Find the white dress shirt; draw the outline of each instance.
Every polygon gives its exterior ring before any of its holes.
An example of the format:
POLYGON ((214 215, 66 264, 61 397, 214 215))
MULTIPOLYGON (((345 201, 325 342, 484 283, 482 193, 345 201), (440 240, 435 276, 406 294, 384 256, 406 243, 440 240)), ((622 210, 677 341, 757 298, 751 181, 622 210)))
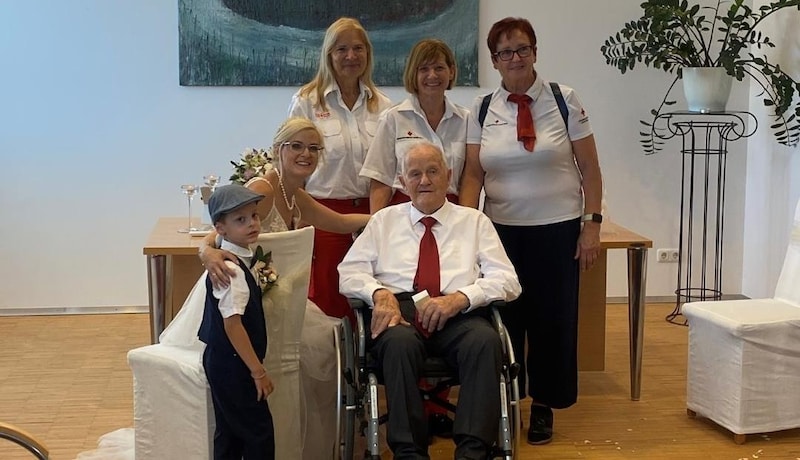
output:
MULTIPOLYGON (((442 295, 461 291, 469 300, 469 310, 486 305, 495 300, 512 301, 520 295, 521 288, 515 271, 490 220, 480 211, 447 202, 430 216, 438 220, 432 230, 436 240, 439 253, 441 274, 440 283, 442 295)), ((358 237, 338 268, 340 277, 340 292, 347 297, 359 298, 373 306, 372 294, 378 289, 385 288, 394 293, 413 292, 413 282, 418 265, 419 245, 425 227, 419 220, 426 216, 407 202, 382 209, 372 216, 363 233, 358 237)))
POLYGON ((471 120, 471 114, 467 109, 450 101, 445 97, 445 112, 435 131, 429 124, 416 95, 412 96, 387 110, 381 115, 376 134, 368 151, 363 167, 360 172, 361 176, 376 180, 397 190, 405 190, 398 178, 407 153, 414 145, 421 141, 427 141, 439 147, 443 151, 447 167, 453 171, 447 193, 458 194, 458 187, 465 160, 465 152, 468 129, 476 130, 477 134, 473 133, 473 137, 480 136, 480 130, 471 120))
POLYGON ((374 95, 378 100, 377 110, 371 113, 367 108, 367 99, 372 93, 365 85, 361 84, 361 93, 352 110, 347 107, 342 98, 338 85, 334 83, 325 90, 324 94, 327 110, 323 110, 317 104, 316 92, 312 92, 308 97, 301 97, 298 91, 293 97, 289 109, 289 115, 304 117, 313 121, 323 135, 325 148, 315 172, 306 180, 305 190, 315 198, 332 199, 351 199, 369 197, 369 179, 358 176, 368 149, 376 130, 380 113, 391 105, 391 101, 381 91, 374 95))
MULTIPOLYGON (((566 221, 581 216, 583 212, 583 199, 580 174, 573 154, 571 141, 579 140, 593 134, 584 108, 572 88, 560 85, 569 113, 567 131, 550 87, 539 75, 527 93, 534 101, 531 105, 536 134, 536 140, 533 153, 525 150, 522 143, 517 140, 517 104, 507 100, 510 93, 501 87, 494 91, 480 135, 468 139, 467 144, 480 144, 480 164, 485 172, 484 187, 486 195, 484 211, 496 223, 508 225, 543 225, 566 221)), ((479 109, 483 96, 479 96, 474 102, 474 114, 479 109)), ((477 117, 472 121, 479 127, 477 117)))
MULTIPOLYGON (((215 298, 219 300, 218 307, 223 318, 227 318, 236 314, 243 315, 250 296, 250 290, 243 270, 239 264, 229 260, 225 260, 226 265, 236 271, 236 274, 230 278, 230 282, 228 286, 223 288, 213 287, 213 294, 215 298)), ((229 251, 244 261, 245 264, 249 266, 254 252, 249 248, 242 247, 234 244, 224 239, 220 245, 220 249, 229 251)))

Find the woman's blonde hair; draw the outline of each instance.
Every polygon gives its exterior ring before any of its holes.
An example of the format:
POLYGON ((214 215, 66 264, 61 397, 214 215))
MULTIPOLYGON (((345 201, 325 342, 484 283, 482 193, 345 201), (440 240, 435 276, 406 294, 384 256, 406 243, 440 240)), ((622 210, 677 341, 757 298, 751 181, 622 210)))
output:
POLYGON ((404 72, 403 80, 406 91, 412 94, 418 93, 417 78, 417 70, 421 65, 432 63, 441 58, 443 58, 447 66, 453 69, 453 76, 448 85, 447 90, 452 89, 456 79, 457 73, 457 64, 454 54, 445 42, 437 39, 423 39, 415 44, 409 55, 404 72))
MULTIPOLYGON (((290 117, 281 124, 274 135, 271 151, 271 156, 275 162, 280 163, 280 148, 282 144, 289 141, 301 131, 312 130, 316 133, 319 140, 319 145, 324 147, 324 137, 315 124, 309 119, 302 117, 290 117)), ((318 161, 321 162, 323 158, 324 149, 320 155, 318 161)))
POLYGON ((332 23, 326 31, 321 48, 318 69, 314 78, 300 89, 300 95, 307 98, 314 92, 317 98, 317 105, 323 110, 328 110, 323 96, 325 89, 335 81, 336 77, 332 62, 332 53, 339 35, 347 31, 354 31, 358 32, 366 47, 366 67, 359 80, 372 92, 367 101, 367 107, 370 112, 376 112, 378 108, 378 91, 372 79, 373 63, 373 48, 366 31, 358 20, 350 17, 341 17, 332 23))

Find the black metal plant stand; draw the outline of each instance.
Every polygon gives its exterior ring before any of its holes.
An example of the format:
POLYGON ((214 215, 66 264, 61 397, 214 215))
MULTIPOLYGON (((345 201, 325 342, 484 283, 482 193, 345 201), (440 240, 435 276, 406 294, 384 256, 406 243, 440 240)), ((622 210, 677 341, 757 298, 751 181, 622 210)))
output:
POLYGON ((720 300, 722 296, 724 218, 728 142, 735 141, 751 136, 757 130, 757 121, 754 115, 748 112, 719 112, 705 113, 676 111, 660 115, 655 122, 659 124, 656 131, 658 137, 665 140, 680 136, 682 141, 681 200, 677 285, 675 290, 676 302, 674 310, 665 317, 667 321, 675 324, 686 325, 686 320, 682 318, 681 309, 684 302, 712 300, 720 300), (748 130, 748 119, 753 120, 748 130))

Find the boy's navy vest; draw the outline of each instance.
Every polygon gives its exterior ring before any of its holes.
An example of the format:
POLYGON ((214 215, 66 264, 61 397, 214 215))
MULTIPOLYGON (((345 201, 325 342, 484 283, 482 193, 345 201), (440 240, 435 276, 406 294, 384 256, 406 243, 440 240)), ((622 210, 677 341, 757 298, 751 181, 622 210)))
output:
MULTIPOLYGON (((250 292, 250 296, 241 320, 256 354, 260 361, 264 361, 267 347, 267 335, 265 319, 262 303, 262 292, 250 270, 241 259, 237 259, 244 273, 250 292)), ((218 307, 219 301, 213 294, 213 289, 210 278, 206 278, 206 297, 204 314, 198 334, 201 341, 221 352, 237 353, 225 332, 223 319, 218 307)))

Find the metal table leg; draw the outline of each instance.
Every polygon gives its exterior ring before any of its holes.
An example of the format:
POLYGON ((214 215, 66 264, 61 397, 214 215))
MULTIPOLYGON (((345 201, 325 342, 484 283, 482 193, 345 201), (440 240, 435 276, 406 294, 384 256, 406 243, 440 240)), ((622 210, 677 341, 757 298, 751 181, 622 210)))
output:
POLYGON ((643 342, 644 314, 646 283, 646 262, 647 248, 641 244, 630 245, 627 250, 628 286, 629 330, 630 365, 631 393, 631 400, 636 401, 640 400, 643 342))
POLYGON ((167 255, 148 255, 147 258, 148 269, 147 273, 148 279, 151 338, 151 343, 158 343, 159 337, 165 326, 166 296, 166 275, 167 255))

